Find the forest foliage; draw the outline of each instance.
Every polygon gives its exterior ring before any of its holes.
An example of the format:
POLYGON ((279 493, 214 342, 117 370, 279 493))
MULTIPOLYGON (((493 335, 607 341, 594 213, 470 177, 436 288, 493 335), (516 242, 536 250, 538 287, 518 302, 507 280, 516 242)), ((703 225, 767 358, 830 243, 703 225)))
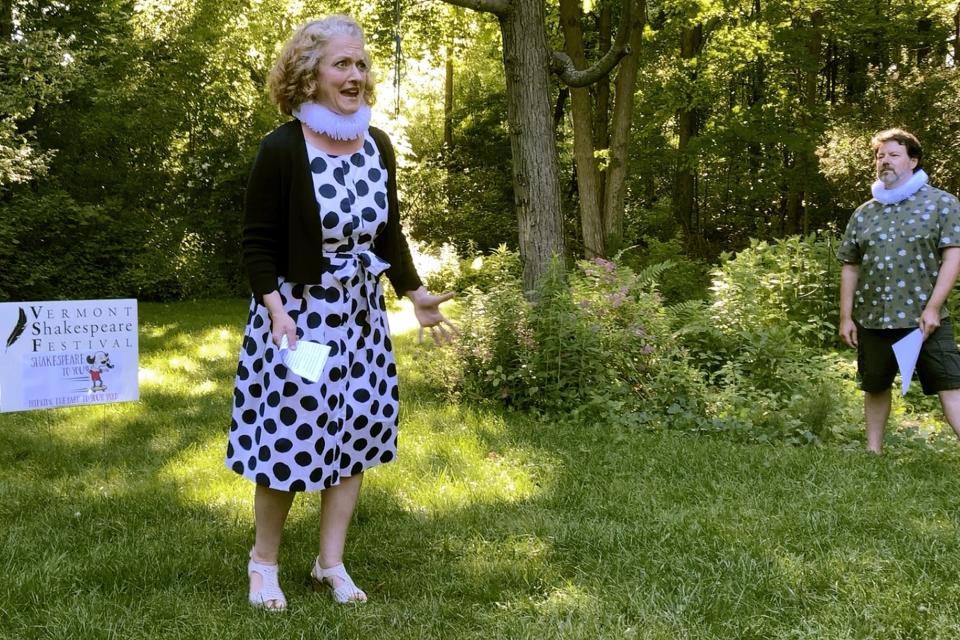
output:
MULTIPOLYGON (((306 17, 347 10, 366 25, 380 80, 378 120, 392 133, 401 151, 401 181, 408 229, 414 238, 433 247, 448 243, 463 253, 517 245, 498 25, 492 17, 436 2, 400 2, 399 26, 391 3, 254 0, 230 4, 217 0, 95 0, 88 2, 2 0, 0 11, 0 253, 0 299, 129 295, 151 300, 239 294, 246 290, 238 266, 239 219, 246 174, 260 137, 283 119, 265 97, 264 78, 283 38, 306 17), (395 34, 401 43, 399 92, 395 83, 395 34)), ((957 2, 897 0, 881 6, 861 0, 797 3, 786 0, 637 2, 645 24, 636 77, 622 243, 642 262, 644 251, 676 240, 684 253, 707 264, 756 240, 837 227, 864 197, 871 177, 867 140, 873 131, 889 125, 907 125, 926 143, 931 181, 950 191, 960 191, 960 82, 956 66, 960 12, 957 2)), ((557 83, 554 95, 570 260, 583 256, 567 92, 557 83)), ((620 10, 616 0, 584 3, 581 24, 587 59, 596 59, 609 44, 609 20, 620 10)), ((609 78, 590 89, 597 122, 609 116, 609 78)), ((546 31, 556 49, 564 48, 557 4, 547 3, 546 31)), ((596 156, 604 170, 602 144, 596 156)))

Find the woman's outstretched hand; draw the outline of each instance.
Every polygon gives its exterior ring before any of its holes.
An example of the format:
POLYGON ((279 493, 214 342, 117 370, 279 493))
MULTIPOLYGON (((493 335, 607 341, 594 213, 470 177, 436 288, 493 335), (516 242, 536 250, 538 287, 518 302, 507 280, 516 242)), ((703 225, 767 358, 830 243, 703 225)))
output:
POLYGON ((424 329, 429 329, 434 342, 438 345, 450 343, 459 333, 458 329, 447 319, 439 309, 439 305, 455 297, 455 292, 447 292, 437 295, 430 294, 423 286, 416 290, 407 292, 407 296, 413 304, 414 312, 420 326, 418 332, 418 344, 423 342, 424 329))

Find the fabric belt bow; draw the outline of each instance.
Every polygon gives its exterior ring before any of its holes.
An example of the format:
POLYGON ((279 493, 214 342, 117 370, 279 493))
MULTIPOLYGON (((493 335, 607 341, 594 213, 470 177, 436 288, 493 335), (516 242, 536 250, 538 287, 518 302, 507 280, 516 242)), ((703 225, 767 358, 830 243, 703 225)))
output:
POLYGON ((376 284, 378 276, 388 269, 391 265, 369 250, 355 252, 325 252, 324 256, 328 261, 331 274, 347 289, 354 276, 360 274, 360 289, 368 304, 368 309, 377 309, 377 289, 376 284))

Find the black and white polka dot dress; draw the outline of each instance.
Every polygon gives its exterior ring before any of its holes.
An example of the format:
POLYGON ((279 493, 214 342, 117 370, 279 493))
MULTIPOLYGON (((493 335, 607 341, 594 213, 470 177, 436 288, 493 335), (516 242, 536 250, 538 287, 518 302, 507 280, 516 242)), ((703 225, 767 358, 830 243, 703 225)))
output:
POLYGON ((361 150, 351 155, 332 156, 306 145, 323 227, 323 248, 329 263, 320 283, 293 283, 280 280, 278 288, 284 307, 296 324, 299 339, 324 343, 332 349, 320 380, 312 383, 286 369, 271 338, 268 310, 252 301, 238 366, 226 466, 260 485, 284 491, 321 490, 377 464, 391 461, 396 455, 398 396, 396 370, 379 276, 389 265, 371 251, 374 239, 385 227, 388 212, 386 170, 374 140, 368 134, 361 150))

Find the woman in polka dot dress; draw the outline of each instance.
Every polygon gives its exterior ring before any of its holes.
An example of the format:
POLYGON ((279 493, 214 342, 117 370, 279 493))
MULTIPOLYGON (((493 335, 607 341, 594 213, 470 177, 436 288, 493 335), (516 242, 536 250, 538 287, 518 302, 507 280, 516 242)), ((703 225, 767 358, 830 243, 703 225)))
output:
POLYGON ((348 527, 366 468, 395 459, 398 403, 397 378, 379 276, 385 273, 398 293, 410 297, 419 322, 443 341, 455 330, 438 309, 452 294, 433 296, 422 287, 399 224, 393 148, 383 132, 368 126, 374 90, 361 28, 347 16, 333 16, 302 25, 288 42, 269 76, 270 94, 281 110, 297 118, 272 131, 261 143, 248 183, 243 236, 243 261, 253 294, 237 372, 226 466, 256 483, 255 500, 256 535, 248 566, 250 604, 270 610, 286 609, 286 601, 279 585, 277 559, 283 525, 296 492, 321 491, 319 554, 311 573, 315 586, 331 589, 337 602, 363 602, 367 596, 353 582, 341 563, 348 527), (320 379, 312 382, 285 368, 280 345, 285 338, 291 350, 304 339, 328 346, 330 351, 320 379))

